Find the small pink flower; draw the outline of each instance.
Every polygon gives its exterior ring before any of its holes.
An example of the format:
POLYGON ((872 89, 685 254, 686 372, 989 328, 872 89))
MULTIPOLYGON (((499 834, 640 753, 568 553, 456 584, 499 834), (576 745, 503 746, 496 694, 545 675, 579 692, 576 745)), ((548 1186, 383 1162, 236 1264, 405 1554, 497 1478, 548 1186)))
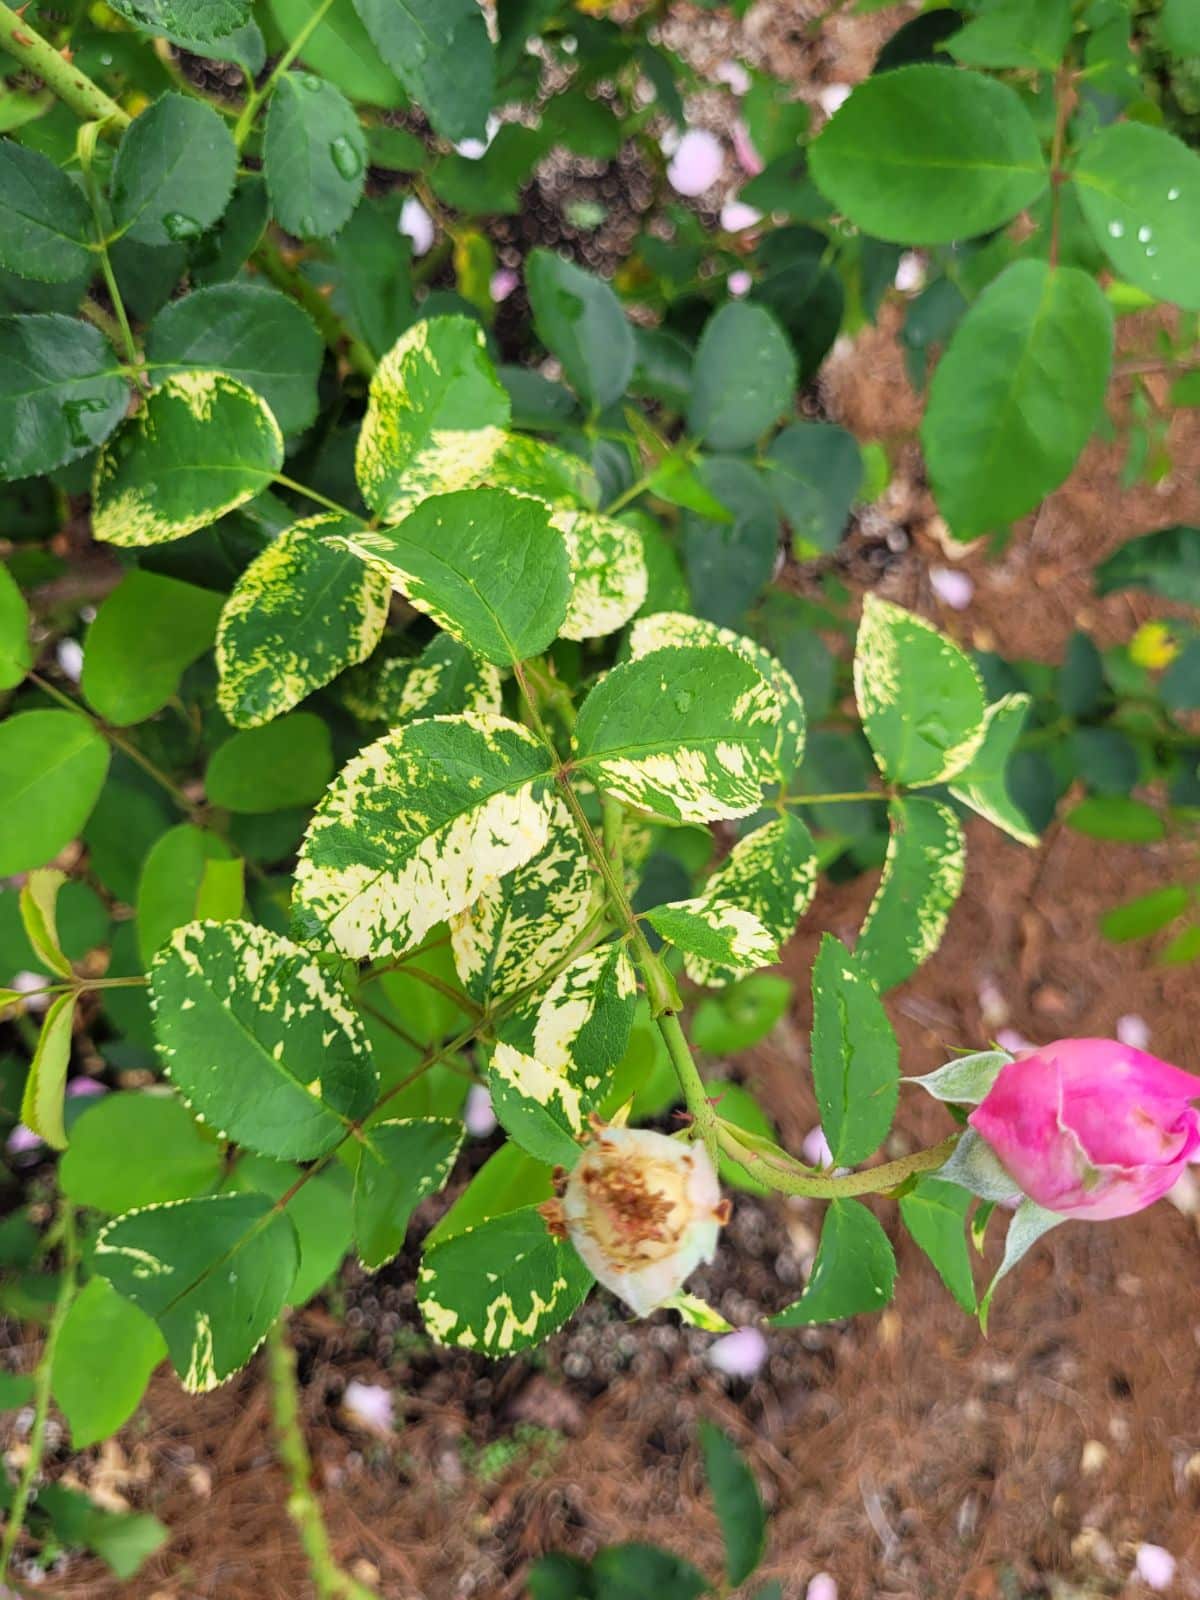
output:
POLYGON ((747 271, 740 269, 730 274, 727 280, 727 290, 732 298, 741 298, 748 294, 753 284, 752 275, 747 271))
POLYGON ((469 1089, 464 1107, 463 1118, 467 1133, 476 1138, 486 1138, 496 1129, 497 1121, 488 1089, 482 1084, 473 1084, 469 1089))
POLYGON ((740 118, 735 120, 730 131, 730 135, 735 157, 743 172, 752 177, 756 176, 764 170, 764 163, 754 144, 746 124, 740 118))
POLYGON ((498 304, 507 298, 516 288, 520 281, 517 273, 511 269, 501 268, 492 275, 490 282, 490 291, 492 302, 498 304))
POLYGON ((719 180, 724 170, 725 160, 724 150, 718 137, 707 129, 693 128, 685 132, 672 156, 667 169, 667 179, 676 192, 687 197, 695 197, 701 195, 719 180))
POLYGON ((1176 1569, 1175 1557, 1167 1550, 1155 1544, 1143 1543, 1138 1548, 1135 1559, 1137 1574, 1147 1586, 1156 1591, 1162 1591, 1168 1588, 1174 1580, 1176 1569))
POLYGON ((1200 1114, 1190 1104, 1200 1098, 1200 1078, 1150 1055, 1110 1039, 1061 1040, 1006 1064, 969 1120, 1022 1191, 1039 1205, 1061 1214, 1096 1220, 1120 1217, 1144 1209, 1169 1191, 1200 1144, 1200 1114))
POLYGON ((765 1363, 768 1353, 767 1340, 758 1328, 746 1326, 715 1340, 707 1352, 708 1361, 717 1370, 727 1376, 747 1380, 753 1379, 765 1363))

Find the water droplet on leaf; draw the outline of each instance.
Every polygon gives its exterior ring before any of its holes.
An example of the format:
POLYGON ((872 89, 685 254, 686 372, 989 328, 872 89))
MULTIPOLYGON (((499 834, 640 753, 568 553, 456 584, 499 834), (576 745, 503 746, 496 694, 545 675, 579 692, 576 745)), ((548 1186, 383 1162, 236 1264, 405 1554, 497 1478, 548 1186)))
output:
POLYGON ((1112 220, 1108 225, 1108 231, 1111 237, 1116 238, 1121 238, 1125 231, 1124 224, 1117 220, 1112 220))
POLYGON ((1139 242, 1144 244, 1149 242, 1152 237, 1152 231, 1150 227, 1144 225, 1138 229, 1137 237, 1139 242))
POLYGON ((362 158, 347 137, 339 136, 333 140, 330 146, 330 156, 339 174, 348 181, 357 178, 362 170, 362 158))
POLYGON ((198 236, 202 230, 197 220, 181 212, 168 212, 162 216, 162 225, 169 238, 174 241, 181 242, 198 236))

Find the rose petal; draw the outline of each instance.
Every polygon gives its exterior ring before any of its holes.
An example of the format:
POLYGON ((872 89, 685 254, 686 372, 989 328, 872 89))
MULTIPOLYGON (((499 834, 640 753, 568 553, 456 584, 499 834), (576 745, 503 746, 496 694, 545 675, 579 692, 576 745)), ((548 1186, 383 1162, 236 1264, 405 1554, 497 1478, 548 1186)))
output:
POLYGON ((368 1384, 353 1380, 347 1384, 343 1397, 343 1407, 352 1418, 366 1428, 379 1432, 391 1432, 394 1427, 393 1397, 390 1390, 382 1386, 368 1384))
POLYGON ((1123 1014, 1117 1019, 1115 1031, 1118 1040, 1122 1043, 1138 1050, 1146 1050, 1150 1041, 1150 1028, 1144 1018, 1135 1013, 1123 1014))
POLYGON ((473 1084, 469 1089, 464 1108, 463 1117, 466 1130, 472 1137, 483 1138, 487 1137, 496 1129, 497 1121, 488 1089, 482 1084, 473 1084))
POLYGON ((724 172, 725 160, 724 150, 718 137, 707 129, 693 128, 684 133, 668 165, 667 176, 669 182, 676 192, 687 197, 695 197, 702 194, 716 183, 724 172))
POLYGON ((751 289, 753 282, 751 274, 747 271, 739 269, 730 274, 727 280, 727 290, 731 297, 736 298, 744 297, 751 289))
POLYGON ((707 1357, 710 1364, 726 1376, 747 1380, 754 1378, 765 1363, 768 1353, 767 1340, 758 1328, 747 1326, 715 1340, 708 1350, 707 1357))
POLYGON ((963 610, 969 605, 974 594, 975 585, 971 577, 963 571, 941 566, 929 568, 929 577, 932 589, 944 603, 956 610, 963 610))
POLYGON ((720 216, 721 227, 728 232, 739 232, 760 222, 763 214, 755 208, 738 199, 734 198, 726 202, 721 211, 720 216))
POLYGON ((435 236, 435 228, 432 218, 419 200, 411 196, 403 202, 398 223, 398 230, 412 241, 414 255, 420 257, 427 253, 433 244, 435 236))
POLYGON ((838 1587, 832 1576, 825 1572, 821 1572, 814 1576, 807 1586, 806 1593, 806 1600, 838 1600, 838 1587))
POLYGON ((1173 1581, 1176 1571, 1176 1560, 1168 1550, 1155 1544, 1143 1543, 1138 1548, 1136 1555, 1136 1570, 1143 1582, 1156 1591, 1166 1590, 1173 1581))

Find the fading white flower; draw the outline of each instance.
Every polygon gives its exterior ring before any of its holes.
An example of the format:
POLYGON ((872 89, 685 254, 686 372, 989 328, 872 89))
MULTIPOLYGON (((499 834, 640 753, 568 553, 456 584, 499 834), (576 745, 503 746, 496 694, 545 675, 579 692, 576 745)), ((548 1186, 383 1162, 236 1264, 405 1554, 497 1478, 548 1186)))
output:
POLYGON ((753 284, 752 276, 748 271, 740 269, 731 273, 727 280, 727 290, 731 297, 741 298, 748 294, 753 284))
POLYGON ((721 1226, 729 1217, 729 1202, 722 1199, 716 1172, 702 1144, 676 1140, 656 1131, 599 1125, 564 1184, 561 1198, 547 1202, 541 1209, 552 1232, 569 1238, 598 1281, 622 1299, 638 1316, 647 1316, 677 1293, 697 1266, 714 1258, 721 1226))
POLYGON ((930 584, 934 591, 945 604, 956 610, 963 610, 971 603, 975 589, 974 581, 968 574, 960 570, 942 566, 936 566, 929 569, 930 584))
POLYGON ((1118 1018, 1115 1026, 1116 1036, 1121 1043, 1133 1049, 1146 1050, 1150 1042, 1150 1027, 1140 1014, 1128 1013, 1118 1018))
POLYGON ((851 86, 845 83, 834 83, 825 86, 818 92, 818 103, 827 116, 833 116, 850 95, 852 91, 851 86))
POLYGON ((723 83, 739 96, 745 95, 751 87, 751 77, 745 66, 740 62, 733 60, 725 60, 718 64, 713 75, 716 81, 723 83))
POLYGON ((721 227, 728 232, 738 232, 753 226, 761 221, 762 215, 760 211, 735 197, 726 202, 721 209, 720 218, 721 227))
POLYGON ((81 680, 84 658, 84 652, 79 642, 71 637, 60 640, 56 648, 56 657, 59 667, 67 678, 76 683, 81 680))
POLYGON ((1163 1591, 1172 1584, 1176 1571, 1176 1561, 1173 1555, 1163 1547, 1148 1542, 1138 1546, 1135 1561, 1137 1574, 1147 1586, 1156 1591, 1163 1591))
POLYGON ((481 1084, 473 1084, 469 1089, 464 1107, 463 1118, 466 1130, 472 1137, 483 1138, 488 1137, 497 1127, 497 1119, 487 1087, 481 1084))
POLYGON ((696 197, 708 190, 720 179, 725 167, 725 153, 720 140, 709 129, 693 128, 686 131, 672 154, 667 170, 668 181, 676 192, 686 197, 696 197))
POLYGON ((377 1433, 390 1433, 394 1427, 393 1396, 390 1390, 382 1386, 368 1384, 353 1380, 347 1384, 343 1397, 343 1407, 349 1416, 362 1427, 377 1433))
POLYGON ((435 236, 435 225, 429 213, 416 197, 410 195, 403 203, 398 221, 398 231, 407 236, 412 242, 414 256, 420 257, 427 253, 433 244, 435 236))
POLYGON ((746 1326, 715 1340, 707 1352, 707 1359, 714 1368, 726 1376, 748 1380, 754 1378, 765 1363, 768 1353, 767 1339, 757 1327, 746 1326))

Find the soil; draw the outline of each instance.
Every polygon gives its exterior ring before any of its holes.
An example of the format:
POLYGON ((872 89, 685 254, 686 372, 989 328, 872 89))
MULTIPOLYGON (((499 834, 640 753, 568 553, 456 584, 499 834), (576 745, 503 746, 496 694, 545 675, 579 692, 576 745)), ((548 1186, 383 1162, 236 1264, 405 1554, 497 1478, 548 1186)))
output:
MULTIPOLYGON (((519 1600, 530 1560, 550 1548, 588 1555, 607 1542, 659 1541, 717 1574, 721 1550, 694 1443, 697 1419, 712 1416, 746 1448, 773 1516, 765 1576, 798 1600, 819 1570, 835 1577, 843 1600, 1065 1600, 1149 1593, 1131 1573, 1141 1541, 1168 1547, 1179 1564, 1170 1595, 1200 1598, 1200 1227, 1184 1201, 1106 1226, 1067 1224, 1043 1240, 997 1297, 989 1338, 960 1312, 910 1242, 896 1236, 901 1273, 895 1304, 875 1319, 771 1335, 769 1361, 753 1383, 723 1378, 705 1360, 711 1339, 664 1316, 633 1324, 600 1292, 566 1331, 532 1357, 495 1364, 429 1346, 412 1303, 413 1252, 372 1280, 348 1268, 337 1297, 294 1318, 306 1431, 337 1558, 388 1600, 519 1600), (397 1413, 394 1434, 365 1432, 340 1403, 353 1379, 390 1389, 397 1413)), ((1157 967, 1147 945, 1112 946, 1098 935, 1097 917, 1115 901, 1172 881, 1175 845, 1099 845, 1053 824, 1039 850, 1024 850, 981 822, 969 827, 969 878, 940 952, 889 1000, 907 1074, 924 1072, 1008 1026, 1035 1042, 1066 1035, 1114 1035, 1120 1016, 1144 1017, 1155 1053, 1195 1066, 1195 971, 1157 967)), ((1171 423, 1172 474, 1156 487, 1120 488, 1120 449, 1094 444, 1068 483, 1018 528, 1003 557, 947 547, 906 436, 920 411, 905 378, 891 312, 835 356, 821 385, 824 410, 861 436, 896 442, 900 464, 888 514, 909 536, 881 568, 865 559, 861 534, 849 543, 846 575, 926 614, 966 643, 1055 663, 1078 626, 1105 645, 1126 639, 1155 608, 1145 598, 1093 596, 1092 566, 1132 533, 1199 517, 1200 422, 1185 410, 1171 423), (977 585, 968 609, 952 613, 934 595, 928 572, 958 557, 977 585)), ((134 1581, 121 1584, 81 1558, 40 1592, 100 1600, 308 1600, 310 1585, 272 1443, 262 1359, 218 1392, 195 1400, 160 1373, 135 1424, 73 1466, 87 1482, 163 1518, 172 1538, 134 1581)), ((816 1203, 739 1196, 720 1258, 694 1285, 737 1324, 792 1300, 811 1262, 821 1215, 816 1203)), ((807 1067, 807 975, 821 929, 853 937, 874 885, 824 885, 783 963, 796 982, 796 1011, 736 1069, 758 1093, 793 1149, 817 1121, 807 1067)), ((814 8, 780 2, 758 21, 760 48, 797 52, 797 82, 834 81, 865 72, 878 19, 838 17, 818 50, 790 25, 814 8)), ((903 1096, 893 1154, 938 1137, 946 1114, 911 1091, 903 1096)), ((1146 348, 1152 330, 1124 324, 1130 348, 1146 348)))

